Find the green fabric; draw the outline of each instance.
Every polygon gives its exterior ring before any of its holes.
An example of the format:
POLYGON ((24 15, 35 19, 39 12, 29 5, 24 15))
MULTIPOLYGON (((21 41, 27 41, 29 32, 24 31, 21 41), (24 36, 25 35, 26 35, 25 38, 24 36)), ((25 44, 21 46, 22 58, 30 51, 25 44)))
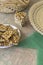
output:
POLYGON ((33 34, 29 37, 28 37, 22 41, 20 43, 18 46, 18 47, 29 48, 34 48, 38 50, 37 57, 37 65, 43 65, 43 36, 36 32, 33 34))

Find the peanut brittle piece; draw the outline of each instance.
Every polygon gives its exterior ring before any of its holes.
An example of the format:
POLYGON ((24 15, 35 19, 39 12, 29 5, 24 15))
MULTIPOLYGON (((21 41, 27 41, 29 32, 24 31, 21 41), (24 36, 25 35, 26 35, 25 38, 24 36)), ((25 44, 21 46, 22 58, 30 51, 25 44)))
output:
POLYGON ((21 38, 17 35, 15 36, 13 36, 13 41, 14 45, 18 45, 18 43, 20 39, 21 38))
POLYGON ((9 44, 10 43, 5 41, 4 44, 4 46, 8 46, 9 44))
POLYGON ((19 29, 15 29, 14 31, 13 29, 13 35, 19 35, 18 30, 19 29))
POLYGON ((5 42, 5 39, 1 37, 0 38, 0 43, 3 42, 5 42))
POLYGON ((0 42, 0 46, 8 46, 9 44, 9 43, 5 41, 6 42, 0 42))
POLYGON ((0 36, 4 33, 0 31, 0 36))
POLYGON ((13 28, 11 26, 7 26, 7 30, 9 30, 13 31, 13 28))
POLYGON ((2 24, 0 24, 0 31, 4 32, 5 30, 6 32, 6 26, 5 26, 2 24))
POLYGON ((13 45, 13 43, 11 39, 9 42, 9 46, 12 45, 13 45))
POLYGON ((4 46, 4 43, 2 42, 0 42, 0 46, 4 46))
POLYGON ((13 34, 16 35, 18 34, 18 29, 14 29, 10 26, 7 26, 7 30, 13 31, 13 34))
POLYGON ((14 16, 15 22, 17 24, 21 26, 22 27, 24 27, 26 24, 28 20, 28 17, 26 12, 16 12, 14 16))
POLYGON ((13 32, 14 31, 7 30, 7 31, 3 33, 2 37, 6 40, 7 40, 12 36, 13 32))

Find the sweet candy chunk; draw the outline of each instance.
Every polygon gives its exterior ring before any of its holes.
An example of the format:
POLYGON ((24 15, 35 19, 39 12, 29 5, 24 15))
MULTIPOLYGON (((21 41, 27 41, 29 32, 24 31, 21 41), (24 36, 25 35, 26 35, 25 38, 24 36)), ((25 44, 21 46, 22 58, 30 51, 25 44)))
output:
POLYGON ((16 12, 14 16, 15 22, 17 24, 21 26, 21 27, 25 26, 28 20, 28 17, 26 12, 16 12))

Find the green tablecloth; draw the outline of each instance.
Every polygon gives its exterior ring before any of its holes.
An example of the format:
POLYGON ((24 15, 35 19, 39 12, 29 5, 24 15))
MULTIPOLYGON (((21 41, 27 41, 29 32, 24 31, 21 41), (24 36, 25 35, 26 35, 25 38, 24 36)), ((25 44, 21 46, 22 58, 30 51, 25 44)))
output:
POLYGON ((22 41, 20 43, 18 46, 18 47, 29 48, 34 48, 38 50, 37 57, 37 65, 43 65, 43 36, 36 32, 34 33, 29 37, 28 37, 22 41))

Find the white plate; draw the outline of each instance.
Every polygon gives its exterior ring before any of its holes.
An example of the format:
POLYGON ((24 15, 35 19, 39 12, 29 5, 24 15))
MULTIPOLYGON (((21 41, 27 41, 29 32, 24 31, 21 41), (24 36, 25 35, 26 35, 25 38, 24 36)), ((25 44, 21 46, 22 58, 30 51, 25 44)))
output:
POLYGON ((38 2, 31 7, 29 11, 29 18, 30 22, 36 31, 40 33, 42 36, 43 34, 43 1, 39 1, 41 2, 38 2))
MULTIPOLYGON (((19 29, 15 26, 8 24, 4 24, 2 25, 9 26, 10 26, 14 29, 18 29, 19 36, 21 37, 21 34, 19 29)), ((13 46, 15 45, 12 45, 8 46, 0 46, 0 48, 8 48, 13 46)))

